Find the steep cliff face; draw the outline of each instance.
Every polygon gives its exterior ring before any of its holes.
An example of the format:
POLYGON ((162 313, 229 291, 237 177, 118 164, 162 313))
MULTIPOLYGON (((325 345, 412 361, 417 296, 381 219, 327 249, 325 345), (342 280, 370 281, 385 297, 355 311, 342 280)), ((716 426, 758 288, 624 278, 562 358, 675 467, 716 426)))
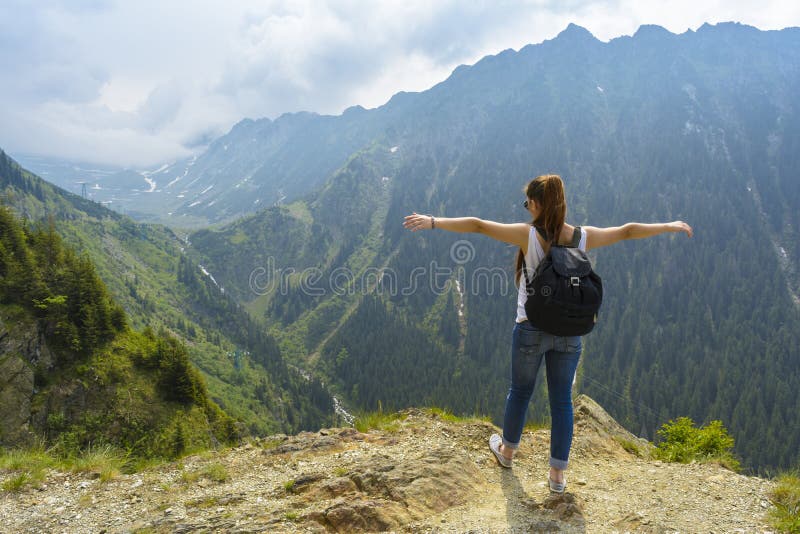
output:
POLYGON ((0 445, 9 446, 29 445, 34 438, 31 426, 31 419, 33 402, 36 391, 36 369, 46 372, 54 366, 55 358, 45 341, 42 333, 33 321, 13 323, 7 320, 10 315, 5 312, 0 315, 0 445))
MULTIPOLYGON (((546 482, 549 447, 549 430, 526 431, 512 469, 500 468, 486 445, 496 427, 480 420, 458 420, 426 410, 408 409, 382 425, 383 429, 360 432, 353 428, 335 428, 292 436, 276 435, 231 450, 184 458, 179 462, 101 483, 90 475, 51 472, 39 490, 30 489, 0 498, 0 523, 12 531, 49 532, 54 530, 124 532, 466 532, 751 532, 769 530, 764 524, 772 482, 740 475, 713 464, 669 464, 649 459, 649 444, 627 432, 590 398, 577 397, 575 431, 566 495, 550 495, 546 482)), ((0 471, 0 483, 14 475, 0 471)))

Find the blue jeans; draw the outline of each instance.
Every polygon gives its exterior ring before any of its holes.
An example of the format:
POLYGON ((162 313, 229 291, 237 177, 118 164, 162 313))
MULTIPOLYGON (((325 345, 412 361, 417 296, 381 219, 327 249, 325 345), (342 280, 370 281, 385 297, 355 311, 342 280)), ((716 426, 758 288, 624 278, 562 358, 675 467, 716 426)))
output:
POLYGON ((515 325, 513 332, 511 384, 506 401, 503 431, 503 445, 509 448, 518 449, 530 400, 533 393, 537 374, 543 358, 546 363, 546 372, 551 418, 550 466, 560 469, 567 468, 573 433, 573 420, 572 387, 582 348, 581 336, 561 337, 552 335, 535 328, 528 320, 515 325))

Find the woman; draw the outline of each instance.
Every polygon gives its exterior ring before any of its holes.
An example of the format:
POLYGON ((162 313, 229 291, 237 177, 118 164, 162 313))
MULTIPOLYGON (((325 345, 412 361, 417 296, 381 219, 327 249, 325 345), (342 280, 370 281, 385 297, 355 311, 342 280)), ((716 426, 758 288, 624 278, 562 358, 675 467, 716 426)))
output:
MULTIPOLYGON (((502 437, 494 433, 490 438, 489 446, 502 467, 510 468, 514 454, 519 446, 530 399, 534 389, 536 376, 543 358, 545 360, 551 418, 551 436, 549 486, 552 492, 563 493, 566 487, 566 472, 573 431, 573 410, 571 390, 581 351, 581 337, 557 337, 537 329, 526 319, 525 306, 527 295, 522 271, 523 257, 529 273, 533 272, 548 252, 552 243, 567 245, 572 243, 575 227, 566 223, 566 203, 562 179, 557 175, 542 175, 531 181, 525 189, 527 199, 524 203, 532 218, 532 222, 505 224, 471 217, 453 218, 436 218, 415 213, 405 217, 404 227, 412 231, 427 229, 439 229, 457 232, 476 232, 519 247, 516 262, 516 280, 518 287, 516 321, 512 337, 512 371, 511 384, 506 400, 502 437)), ((616 227, 601 228, 586 226, 580 228, 579 248, 584 251, 614 244, 623 240, 645 238, 668 232, 683 232, 692 237, 692 228, 681 220, 669 223, 653 224, 630 223, 616 227)))

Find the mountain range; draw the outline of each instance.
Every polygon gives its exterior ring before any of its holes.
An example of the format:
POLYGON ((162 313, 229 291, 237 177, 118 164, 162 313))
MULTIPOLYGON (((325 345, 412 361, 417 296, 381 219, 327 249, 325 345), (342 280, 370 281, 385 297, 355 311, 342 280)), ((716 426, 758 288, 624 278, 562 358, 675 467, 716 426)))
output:
MULTIPOLYGON (((736 438, 738 455, 755 471, 800 465, 800 398, 800 298, 800 159, 800 28, 764 32, 736 23, 722 23, 677 35, 657 26, 642 26, 635 34, 603 42, 573 24, 552 40, 501 53, 455 69, 448 79, 421 93, 399 93, 378 109, 350 108, 337 117, 298 112, 273 119, 243 120, 199 156, 142 174, 154 183, 126 213, 140 220, 167 224, 172 234, 158 225, 125 223, 140 233, 167 231, 170 255, 197 266, 256 327, 266 329, 285 362, 320 381, 352 410, 438 405, 462 414, 502 415, 514 312, 513 249, 479 236, 402 230, 402 216, 414 211, 442 216, 475 216, 507 222, 525 220, 522 187, 537 174, 555 172, 565 179, 571 223, 600 226, 682 219, 696 228, 693 240, 659 237, 592 253, 595 269, 604 279, 607 295, 597 328, 585 341, 577 388, 593 396, 629 429, 650 439, 663 422, 685 414, 700 422, 722 419, 736 438)), ((530 416, 546 420, 545 391, 539 387, 530 416)), ((176 300, 175 319, 192 304, 176 300)))

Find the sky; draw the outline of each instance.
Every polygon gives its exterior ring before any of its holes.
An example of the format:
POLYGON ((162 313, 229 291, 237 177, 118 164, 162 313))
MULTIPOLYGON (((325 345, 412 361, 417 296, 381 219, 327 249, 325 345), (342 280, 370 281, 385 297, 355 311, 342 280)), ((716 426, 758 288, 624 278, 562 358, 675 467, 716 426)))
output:
POLYGON ((800 3, 796 0, 676 0, 671 2, 566 0, 118 0, 0 0, 0 148, 11 154, 34 154, 144 169, 194 154, 243 118, 275 118, 286 112, 307 111, 336 115, 354 104, 370 108, 382 105, 399 91, 422 91, 443 80, 460 64, 475 64, 481 57, 553 38, 571 22, 584 27, 602 41, 633 34, 641 24, 657 24, 677 34, 706 23, 737 21, 764 30, 800 26, 800 3))

